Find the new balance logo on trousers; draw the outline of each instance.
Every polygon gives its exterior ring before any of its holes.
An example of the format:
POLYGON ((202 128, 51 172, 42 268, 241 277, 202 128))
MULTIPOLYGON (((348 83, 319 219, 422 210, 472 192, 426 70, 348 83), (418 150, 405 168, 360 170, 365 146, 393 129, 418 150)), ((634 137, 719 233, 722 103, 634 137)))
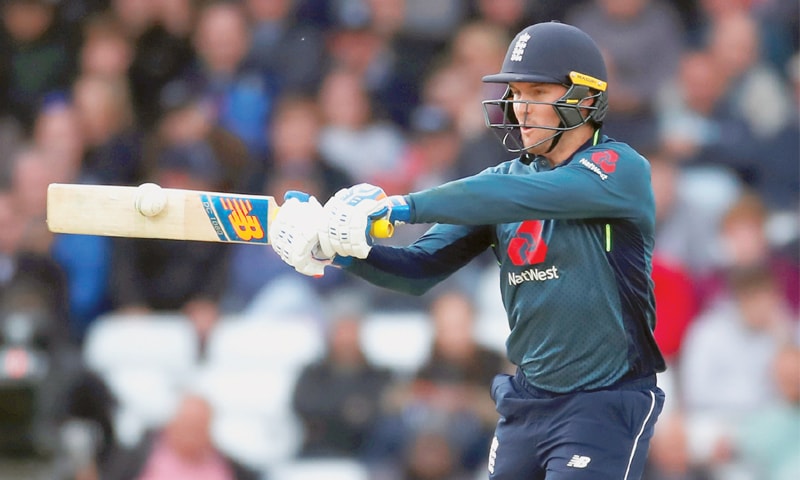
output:
POLYGON ((591 458, 587 456, 573 455, 571 459, 568 462, 566 466, 569 467, 578 468, 583 469, 581 468, 586 468, 591 461, 591 458))

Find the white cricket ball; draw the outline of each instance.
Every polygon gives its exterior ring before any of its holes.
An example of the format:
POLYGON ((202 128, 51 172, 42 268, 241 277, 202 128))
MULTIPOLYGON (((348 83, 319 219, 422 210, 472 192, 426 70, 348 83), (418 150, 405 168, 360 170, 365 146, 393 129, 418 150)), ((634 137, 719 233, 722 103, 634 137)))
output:
POLYGON ((166 207, 167 201, 167 194, 160 186, 154 183, 144 183, 137 188, 135 199, 135 207, 138 212, 144 216, 151 217, 159 214, 166 207))

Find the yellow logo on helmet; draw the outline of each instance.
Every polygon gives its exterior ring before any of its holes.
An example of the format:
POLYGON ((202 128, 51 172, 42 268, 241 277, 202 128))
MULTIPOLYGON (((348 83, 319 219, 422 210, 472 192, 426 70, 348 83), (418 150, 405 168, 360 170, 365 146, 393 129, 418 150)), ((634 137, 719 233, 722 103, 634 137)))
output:
POLYGON ((600 91, 606 91, 607 87, 607 82, 598 79, 591 76, 574 71, 571 71, 569 75, 570 79, 574 85, 579 85, 586 86, 593 89, 600 91))

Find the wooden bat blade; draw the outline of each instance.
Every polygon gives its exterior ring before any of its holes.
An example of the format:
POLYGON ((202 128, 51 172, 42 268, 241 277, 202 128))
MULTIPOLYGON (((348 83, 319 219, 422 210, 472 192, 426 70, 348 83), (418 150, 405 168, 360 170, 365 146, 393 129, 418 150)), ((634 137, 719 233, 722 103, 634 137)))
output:
POLYGON ((47 224, 51 232, 122 237, 268 244, 268 224, 278 207, 273 197, 265 196, 232 194, 175 189, 163 189, 167 196, 167 204, 163 211, 151 217, 144 216, 135 209, 137 187, 70 184, 51 184, 48 189, 47 200, 47 224))

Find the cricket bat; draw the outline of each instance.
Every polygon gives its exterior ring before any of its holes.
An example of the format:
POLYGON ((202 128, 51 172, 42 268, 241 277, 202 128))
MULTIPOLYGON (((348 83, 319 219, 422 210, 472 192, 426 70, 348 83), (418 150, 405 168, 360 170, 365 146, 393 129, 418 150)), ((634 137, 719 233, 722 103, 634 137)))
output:
MULTIPOLYGON (((142 213, 141 202, 144 186, 115 186, 53 183, 49 185, 47 193, 47 223, 49 230, 55 233, 81 234, 120 237, 165 239, 252 244, 269 244, 268 227, 280 207, 275 199, 269 196, 211 192, 154 187, 158 206, 142 213)), ((387 238, 392 235, 394 226, 387 219, 378 219, 372 223, 370 233, 375 238, 387 238)))

